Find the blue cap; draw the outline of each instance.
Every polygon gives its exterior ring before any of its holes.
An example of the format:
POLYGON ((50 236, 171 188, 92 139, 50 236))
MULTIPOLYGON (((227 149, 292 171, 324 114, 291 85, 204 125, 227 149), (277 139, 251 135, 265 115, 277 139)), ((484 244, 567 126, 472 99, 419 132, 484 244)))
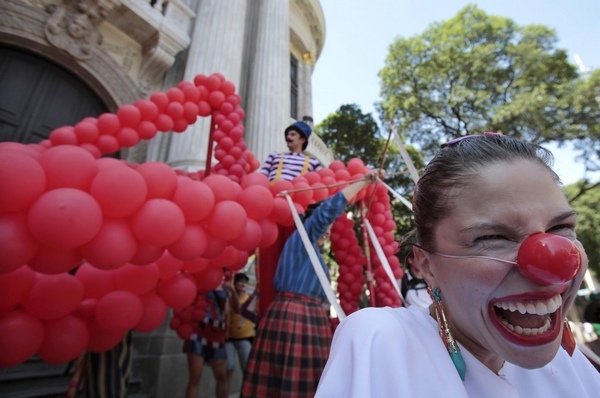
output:
POLYGON ((287 135, 287 132, 291 130, 295 130, 306 138, 306 142, 303 144, 303 148, 301 149, 305 150, 308 144, 308 139, 312 132, 312 130, 310 126, 304 122, 300 121, 298 121, 286 128, 284 134, 287 135))

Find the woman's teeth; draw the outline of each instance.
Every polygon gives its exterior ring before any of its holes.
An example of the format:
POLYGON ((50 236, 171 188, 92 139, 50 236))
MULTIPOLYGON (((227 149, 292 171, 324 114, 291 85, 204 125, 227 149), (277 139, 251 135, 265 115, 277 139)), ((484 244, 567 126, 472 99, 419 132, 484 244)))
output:
POLYGON ((526 335, 534 335, 541 334, 547 331, 551 327, 550 317, 547 317, 545 324, 541 327, 537 328, 523 328, 519 326, 514 326, 506 321, 505 319, 501 319, 502 323, 509 329, 519 334, 526 335))
POLYGON ((562 306, 562 298, 559 294, 546 300, 508 301, 503 301, 493 304, 498 309, 497 313, 502 323, 509 329, 519 334, 526 335, 535 335, 542 334, 548 330, 551 326, 551 319, 550 315, 557 311, 562 306), (528 317, 530 315, 534 316, 534 318, 528 317))
POLYGON ((554 313, 562 304, 562 296, 557 295, 547 300, 532 302, 531 301, 526 303, 518 301, 504 301, 495 303, 494 305, 499 308, 513 312, 517 311, 522 314, 544 315, 554 313))

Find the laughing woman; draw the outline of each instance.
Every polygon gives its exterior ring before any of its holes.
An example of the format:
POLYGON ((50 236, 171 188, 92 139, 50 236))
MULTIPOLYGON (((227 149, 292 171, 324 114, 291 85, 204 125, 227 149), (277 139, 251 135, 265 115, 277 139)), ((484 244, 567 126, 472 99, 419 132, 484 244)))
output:
POLYGON ((416 226, 415 262, 422 271, 433 301, 428 312, 413 308, 376 308, 358 311, 340 324, 334 337, 330 356, 319 385, 316 397, 517 397, 522 396, 559 397, 597 397, 600 390, 600 375, 576 347, 565 317, 574 300, 587 267, 587 257, 575 234, 577 217, 562 193, 558 176, 551 169, 552 155, 541 147, 496 134, 487 133, 451 141, 445 145, 427 167, 414 192, 413 207, 416 226))

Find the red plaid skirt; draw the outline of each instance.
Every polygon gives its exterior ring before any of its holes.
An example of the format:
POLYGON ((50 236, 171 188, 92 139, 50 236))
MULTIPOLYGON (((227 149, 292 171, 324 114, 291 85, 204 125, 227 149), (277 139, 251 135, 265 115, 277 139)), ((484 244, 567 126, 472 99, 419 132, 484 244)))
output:
POLYGON ((319 380, 329 354, 332 335, 328 316, 320 301, 306 296, 288 293, 279 293, 265 316, 261 318, 246 370, 241 396, 247 398, 287 398, 314 397, 319 380))

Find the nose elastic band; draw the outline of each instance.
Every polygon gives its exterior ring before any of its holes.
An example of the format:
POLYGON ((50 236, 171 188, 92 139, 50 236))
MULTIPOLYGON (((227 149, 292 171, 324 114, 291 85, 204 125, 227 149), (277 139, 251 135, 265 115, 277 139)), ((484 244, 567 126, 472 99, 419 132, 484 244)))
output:
POLYGON ((450 255, 428 250, 418 245, 414 245, 433 254, 443 257, 456 259, 475 258, 493 260, 517 266, 522 274, 528 279, 542 285, 552 285, 565 283, 573 279, 580 270, 582 261, 580 252, 574 242, 563 236, 547 233, 537 233, 527 237, 520 245, 517 256, 517 262, 489 256, 475 255, 450 255))

